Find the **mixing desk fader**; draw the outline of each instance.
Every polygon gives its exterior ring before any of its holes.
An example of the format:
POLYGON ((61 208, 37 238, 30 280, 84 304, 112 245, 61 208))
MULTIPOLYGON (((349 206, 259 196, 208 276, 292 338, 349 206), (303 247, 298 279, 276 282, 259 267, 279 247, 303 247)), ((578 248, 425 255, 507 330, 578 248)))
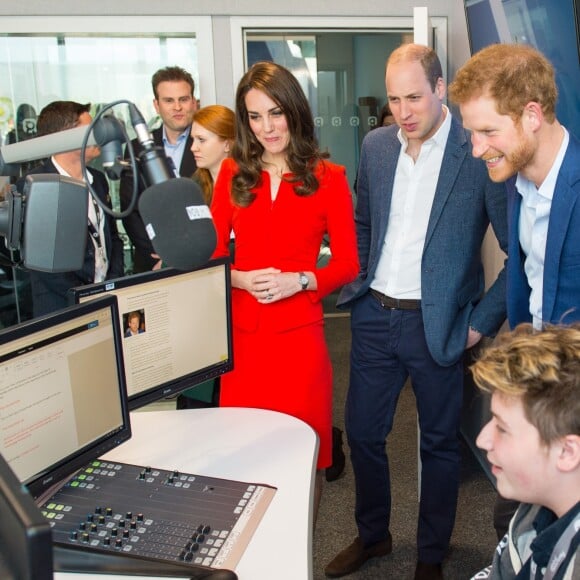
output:
POLYGON ((47 499, 41 499, 40 509, 51 524, 54 544, 61 547, 72 546, 96 552, 123 555, 176 562, 211 568, 235 568, 258 524, 276 491, 273 487, 152 468, 97 460, 78 472, 47 499))

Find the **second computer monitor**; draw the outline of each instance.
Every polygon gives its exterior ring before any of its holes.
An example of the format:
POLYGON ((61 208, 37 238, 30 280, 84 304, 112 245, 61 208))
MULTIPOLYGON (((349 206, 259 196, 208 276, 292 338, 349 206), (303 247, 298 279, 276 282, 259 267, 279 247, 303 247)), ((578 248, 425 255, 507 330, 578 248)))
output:
POLYGON ((124 334, 123 349, 129 406, 132 410, 149 403, 175 394, 232 370, 233 366, 231 322, 231 288, 229 259, 211 260, 203 267, 190 271, 167 269, 148 272, 73 289, 72 295, 75 302, 82 302, 106 293, 114 293, 118 300, 120 323, 124 334))

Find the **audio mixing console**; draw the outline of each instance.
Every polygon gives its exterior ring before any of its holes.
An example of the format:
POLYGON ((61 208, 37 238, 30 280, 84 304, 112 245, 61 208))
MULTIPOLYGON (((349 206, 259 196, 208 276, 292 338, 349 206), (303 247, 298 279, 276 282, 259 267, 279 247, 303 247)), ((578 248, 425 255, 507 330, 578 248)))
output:
POLYGON ((70 547, 68 557, 88 552, 92 561, 99 554, 114 556, 128 555, 127 561, 134 561, 135 557, 215 569, 234 569, 276 491, 274 487, 259 484, 247 483, 120 463, 97 460, 78 472, 47 499, 41 499, 40 508, 51 524, 56 560, 70 547))

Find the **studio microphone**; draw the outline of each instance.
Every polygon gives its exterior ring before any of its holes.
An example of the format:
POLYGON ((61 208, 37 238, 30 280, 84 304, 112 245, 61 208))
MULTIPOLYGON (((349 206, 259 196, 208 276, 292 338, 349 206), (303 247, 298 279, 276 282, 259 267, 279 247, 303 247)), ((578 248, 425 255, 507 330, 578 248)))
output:
POLYGON ((133 103, 129 103, 129 112, 132 125, 136 133, 138 141, 142 148, 139 158, 141 167, 147 184, 152 185, 162 183, 175 177, 174 171, 166 154, 162 147, 156 146, 143 117, 137 108, 133 103))
POLYGON ((100 151, 102 166, 107 175, 111 179, 116 180, 120 179, 122 171, 129 166, 128 162, 123 160, 122 151, 122 146, 126 139, 123 125, 113 114, 107 114, 100 117, 97 121, 93 129, 94 138, 100 147, 100 151))
POLYGON ((155 251, 167 266, 182 270, 187 270, 199 267, 209 261, 216 247, 217 237, 210 211, 197 184, 190 179, 176 177, 163 148, 156 146, 144 120, 136 106, 131 103, 129 107, 131 121, 142 149, 139 158, 148 188, 144 190, 139 199, 139 211, 147 232, 155 251))
POLYGON ((199 186, 191 179, 181 178, 174 178, 154 185, 143 192, 139 200, 139 210, 147 232, 155 251, 166 265, 181 270, 190 270, 203 265, 208 262, 216 248, 217 237, 210 211, 204 200, 199 186))

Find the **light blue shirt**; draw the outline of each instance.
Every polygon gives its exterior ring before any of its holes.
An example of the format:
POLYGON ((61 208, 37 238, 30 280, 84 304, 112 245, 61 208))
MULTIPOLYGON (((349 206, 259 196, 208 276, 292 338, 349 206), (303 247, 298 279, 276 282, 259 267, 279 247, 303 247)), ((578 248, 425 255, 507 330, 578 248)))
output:
POLYGON ((189 136, 191 128, 189 126, 177 139, 176 144, 170 143, 166 135, 165 125, 163 126, 162 137, 163 144, 166 155, 172 160, 174 169, 175 176, 180 177, 179 171, 187 140, 189 136))
POLYGON ((556 183, 569 141, 569 134, 564 127, 564 136, 561 146, 551 169, 538 189, 534 184, 519 173, 516 182, 516 188, 522 198, 522 202, 519 223, 519 241, 526 256, 524 264, 524 268, 531 290, 529 306, 530 314, 532 315, 534 328, 541 329, 543 324, 542 316, 543 294, 543 277, 550 212, 556 183))

